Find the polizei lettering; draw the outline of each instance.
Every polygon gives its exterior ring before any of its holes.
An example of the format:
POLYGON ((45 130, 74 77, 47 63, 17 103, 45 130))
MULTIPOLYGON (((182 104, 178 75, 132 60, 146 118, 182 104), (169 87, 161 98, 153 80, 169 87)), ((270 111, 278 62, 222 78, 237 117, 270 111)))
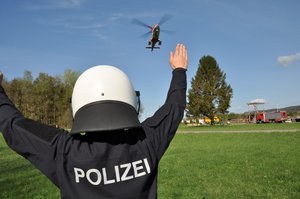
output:
POLYGON ((75 180, 76 183, 80 183, 81 180, 85 178, 90 184, 95 185, 100 185, 101 183, 105 185, 125 181, 144 176, 148 174, 150 174, 151 171, 147 158, 146 158, 142 160, 138 160, 131 163, 128 163, 114 166, 113 168, 108 168, 114 171, 114 175, 115 176, 110 179, 108 178, 107 173, 107 168, 103 168, 99 170, 94 168, 89 169, 86 171, 80 168, 74 168, 75 180))

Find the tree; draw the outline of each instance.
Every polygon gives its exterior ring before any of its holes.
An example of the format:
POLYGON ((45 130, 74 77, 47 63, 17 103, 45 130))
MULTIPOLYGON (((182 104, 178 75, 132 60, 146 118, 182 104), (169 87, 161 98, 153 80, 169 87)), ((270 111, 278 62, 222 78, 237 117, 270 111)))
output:
POLYGON ((38 77, 34 79, 30 71, 24 71, 24 74, 22 78, 16 78, 10 81, 3 79, 3 85, 5 88, 6 92, 17 108, 22 112, 25 117, 42 122, 43 123, 51 125, 58 125, 66 128, 70 128, 72 123, 72 117, 70 109, 70 100, 72 93, 73 88, 76 81, 80 73, 76 71, 72 71, 71 69, 67 69, 62 76, 58 76, 54 77, 49 75, 45 73, 40 73, 38 77))
POLYGON ((34 119, 46 124, 53 124, 54 122, 54 114, 56 113, 55 100, 55 89, 56 83, 54 78, 45 73, 40 73, 38 77, 34 80, 33 85, 33 94, 35 101, 37 105, 34 111, 35 115, 34 119))
POLYGON ((23 113, 25 117, 29 117, 31 116, 31 112, 32 106, 29 105, 33 104, 31 102, 32 100, 30 96, 31 95, 32 85, 32 76, 30 71, 25 71, 24 74, 23 78, 19 78, 13 79, 10 83, 8 82, 4 83, 6 84, 6 89, 7 93, 11 98, 11 99, 15 104, 16 107, 23 113))
POLYGON ((197 72, 194 78, 193 76, 191 83, 191 87, 188 92, 187 114, 194 117, 205 116, 211 119, 211 124, 215 123, 214 122, 214 117, 220 115, 218 116, 225 114, 230 106, 231 99, 233 95, 232 87, 226 83, 226 75, 220 68, 214 57, 207 55, 209 56, 204 56, 200 59, 197 72))
POLYGON ((80 75, 80 72, 78 71, 74 71, 70 69, 66 69, 61 77, 64 87, 64 93, 62 97, 61 116, 60 120, 59 121, 59 125, 69 128, 71 128, 72 121, 71 106, 71 100, 73 88, 76 82, 76 81, 80 75))

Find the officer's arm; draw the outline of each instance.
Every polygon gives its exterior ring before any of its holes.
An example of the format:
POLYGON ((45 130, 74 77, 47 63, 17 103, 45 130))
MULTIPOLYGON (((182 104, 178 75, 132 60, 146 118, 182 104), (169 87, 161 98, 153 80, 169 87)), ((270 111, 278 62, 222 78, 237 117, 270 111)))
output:
POLYGON ((173 71, 173 75, 167 98, 166 103, 174 104, 181 104, 185 106, 186 104, 186 73, 188 62, 187 50, 183 44, 177 44, 176 48, 174 53, 170 51, 170 66, 172 67, 173 71))
POLYGON ((59 136, 63 134, 63 130, 59 130, 39 123, 25 118, 23 116, 18 109, 17 110, 11 101, 10 101, 1 85, 2 76, 0 72, 0 132, 2 132, 4 138, 9 147, 27 159, 31 162, 47 176, 54 184, 58 185, 56 174, 56 157, 57 153, 56 149, 61 136, 59 136))
POLYGON ((164 153, 175 134, 180 123, 183 117, 186 104, 186 89, 187 85, 186 80, 186 70, 188 62, 187 56, 187 52, 184 45, 177 45, 175 52, 170 54, 170 64, 173 70, 171 83, 165 104, 150 118, 149 118, 143 122, 143 126, 145 130, 147 135, 151 138, 152 144, 156 151, 159 160, 164 153))

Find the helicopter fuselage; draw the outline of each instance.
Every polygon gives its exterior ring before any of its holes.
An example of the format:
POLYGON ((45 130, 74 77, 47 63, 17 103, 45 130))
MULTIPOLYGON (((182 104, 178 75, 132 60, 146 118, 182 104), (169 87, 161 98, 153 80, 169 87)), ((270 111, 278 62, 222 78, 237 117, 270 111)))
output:
POLYGON ((154 48, 158 48, 160 47, 155 47, 155 46, 158 41, 158 45, 161 45, 161 41, 159 40, 160 30, 160 26, 157 24, 153 26, 151 30, 152 32, 151 38, 150 39, 148 43, 149 46, 145 47, 147 48, 151 48, 152 52, 154 48))

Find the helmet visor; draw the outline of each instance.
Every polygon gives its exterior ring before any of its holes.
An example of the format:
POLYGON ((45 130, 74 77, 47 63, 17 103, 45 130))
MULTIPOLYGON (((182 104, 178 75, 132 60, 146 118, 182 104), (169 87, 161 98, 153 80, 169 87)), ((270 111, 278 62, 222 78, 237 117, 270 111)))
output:
POLYGON ((123 102, 107 100, 108 101, 103 101, 91 103, 84 106, 79 109, 76 113, 74 117, 73 125, 70 133, 75 134, 85 132, 107 131, 111 131, 125 129, 141 127, 141 124, 138 118, 138 115, 134 107, 128 104, 123 102))

